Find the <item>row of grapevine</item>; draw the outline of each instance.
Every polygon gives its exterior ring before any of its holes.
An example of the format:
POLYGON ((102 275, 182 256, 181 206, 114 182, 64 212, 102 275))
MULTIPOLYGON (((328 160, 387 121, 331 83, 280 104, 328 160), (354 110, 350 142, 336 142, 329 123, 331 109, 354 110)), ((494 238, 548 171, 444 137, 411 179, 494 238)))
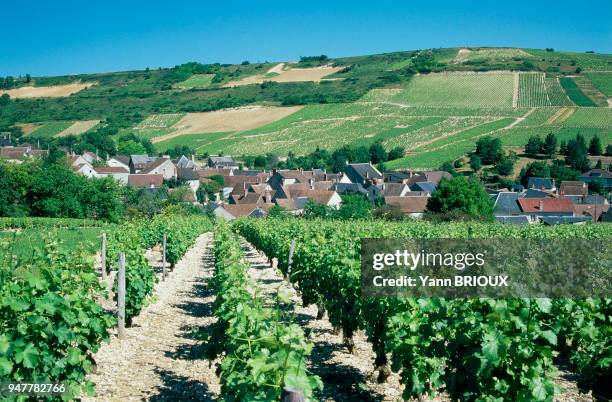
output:
POLYGON ((332 325, 342 329, 348 348, 352 346, 351 337, 356 330, 365 329, 376 355, 375 365, 379 368, 379 380, 383 381, 389 373, 387 354, 391 356, 392 368, 400 373, 405 389, 404 396, 408 398, 434 394, 444 388, 452 397, 465 400, 551 400, 556 390, 552 380, 554 368, 552 358, 562 350, 575 362, 595 369, 593 374, 577 367, 578 373, 591 376, 590 382, 594 383, 610 375, 611 358, 609 330, 609 301, 590 301, 583 305, 565 300, 531 299, 466 299, 458 300, 430 299, 367 298, 361 296, 360 265, 360 239, 366 237, 445 238, 492 238, 558 237, 607 238, 611 232, 608 226, 562 227, 551 229, 540 227, 520 228, 487 224, 456 224, 434 225, 423 222, 393 224, 388 222, 368 221, 345 222, 341 225, 324 221, 253 221, 243 220, 236 223, 237 229, 250 241, 269 256, 278 258, 280 270, 286 270, 289 245, 292 239, 296 240, 291 279, 298 287, 305 304, 315 303, 327 311, 332 325), (587 345, 599 347, 600 353, 594 354, 587 345), (563 344, 557 340, 563 334, 563 344))
POLYGON ((44 229, 59 228, 70 228, 93 227, 103 227, 108 225, 106 222, 97 220, 89 219, 63 218, 26 217, 0 217, 0 230, 11 229, 46 228, 44 229))
POLYGON ((247 274, 248 267, 243 260, 242 253, 238 239, 226 226, 220 225, 215 232, 215 275, 212 282, 212 288, 217 296, 213 308, 214 313, 217 318, 206 344, 205 351, 206 357, 212 361, 219 356, 223 356, 218 370, 221 381, 221 397, 227 401, 265 401, 279 400, 284 389, 290 388, 302 391, 307 400, 312 400, 313 390, 322 388, 321 380, 307 371, 304 358, 310 354, 313 345, 307 342, 301 328, 291 320, 287 313, 281 308, 281 304, 290 302, 290 295, 279 291, 274 302, 275 308, 267 307, 269 300, 261 295, 256 286, 247 274))
MULTIPOLYGON (((98 350, 101 342, 109 340, 108 330, 116 324, 115 318, 98 305, 96 300, 109 297, 105 286, 99 282, 94 256, 82 247, 69 251, 58 247, 58 241, 47 236, 45 250, 41 252, 33 253, 26 258, 14 258, 9 240, 0 241, 0 361, 0 381, 46 382, 66 382, 68 391, 61 397, 72 400, 83 393, 93 394, 93 384, 84 380, 94 365, 93 354, 98 350)), ((144 255, 151 242, 144 241, 155 236, 149 233, 155 230, 167 233, 169 250, 172 261, 177 261, 200 233, 211 229, 212 223, 206 218, 162 215, 149 221, 141 220, 106 226, 108 238, 108 264, 115 268, 119 252, 126 253, 126 315, 130 319, 138 313, 153 290, 155 276, 144 255)), ((6 228, 66 228, 99 225, 98 221, 37 218, 3 219, 6 228)))

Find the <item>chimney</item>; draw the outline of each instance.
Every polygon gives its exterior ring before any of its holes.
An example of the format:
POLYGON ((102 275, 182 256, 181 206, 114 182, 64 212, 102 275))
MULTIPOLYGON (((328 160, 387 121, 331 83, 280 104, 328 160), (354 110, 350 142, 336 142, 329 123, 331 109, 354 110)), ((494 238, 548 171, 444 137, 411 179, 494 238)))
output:
POLYGON ((266 189, 264 195, 264 201, 267 205, 268 204, 272 203, 272 199, 270 190, 266 189))
POLYGON ((274 176, 277 172, 277 169, 275 168, 272 169, 272 173, 274 176))
POLYGON ((543 212, 544 208, 543 200, 540 200, 539 203, 539 208, 540 212, 543 212))
POLYGON ((245 182, 247 181, 243 182, 243 189, 246 194, 247 187, 247 183, 245 182))
POLYGON ((314 180, 315 179, 311 178, 309 180, 310 189, 313 190, 314 188, 314 180))
POLYGON ((195 156, 193 153, 191 156, 191 160, 194 164, 195 162, 195 156))
POLYGON ((218 202, 220 201, 220 193, 218 192, 219 193, 215 193, 215 201, 218 202))

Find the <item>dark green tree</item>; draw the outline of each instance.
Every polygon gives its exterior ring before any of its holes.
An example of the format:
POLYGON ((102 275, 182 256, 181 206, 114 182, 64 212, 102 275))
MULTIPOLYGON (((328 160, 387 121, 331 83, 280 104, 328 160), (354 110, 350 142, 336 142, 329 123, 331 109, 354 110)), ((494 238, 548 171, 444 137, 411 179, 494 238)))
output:
POLYGON ((543 144, 541 138, 538 136, 530 136, 524 150, 524 151, 527 156, 534 157, 538 155, 538 154, 542 152, 543 144))
POLYGON ((553 158, 556 156, 557 150, 557 140, 556 136, 552 133, 549 133, 545 138, 544 142, 542 146, 542 152, 549 158, 553 158))
POLYGON ((443 178, 439 183, 429 200, 426 208, 433 213, 443 214, 455 212, 460 212, 476 219, 482 219, 488 221, 493 221, 493 204, 489 196, 482 185, 477 180, 468 178, 460 176, 449 179, 443 178))
POLYGON ((566 162, 571 168, 579 171, 584 172, 590 169, 590 162, 588 158, 587 148, 585 139, 581 134, 577 134, 576 138, 570 141, 569 142, 567 147, 566 158, 565 157, 566 162))
POLYGON ((386 161, 386 153, 384 148, 381 142, 376 142, 370 146, 368 152, 369 150, 370 162, 374 164, 375 164, 386 161))
POLYGON ((495 164, 495 169, 497 173, 503 176, 507 176, 511 175, 514 169, 514 158, 509 157, 505 157, 500 161, 495 164))
POLYGON ((601 155, 603 153, 603 149, 601 141, 598 135, 597 134, 592 137, 592 138, 590 142, 588 152, 590 155, 597 156, 601 155))
POLYGON ((476 144, 476 154, 482 159, 482 163, 486 165, 493 164, 497 162, 503 158, 502 145, 500 138, 494 138, 487 136, 479 138, 476 144))
POLYGON ((371 217, 372 204, 363 196, 358 194, 348 194, 342 196, 342 203, 340 207, 333 215, 341 219, 363 219, 371 217))
POLYGON ((482 167, 482 162, 481 158, 477 155, 476 154, 472 154, 471 153, 469 162, 470 166, 474 172, 475 172, 479 171, 482 167))

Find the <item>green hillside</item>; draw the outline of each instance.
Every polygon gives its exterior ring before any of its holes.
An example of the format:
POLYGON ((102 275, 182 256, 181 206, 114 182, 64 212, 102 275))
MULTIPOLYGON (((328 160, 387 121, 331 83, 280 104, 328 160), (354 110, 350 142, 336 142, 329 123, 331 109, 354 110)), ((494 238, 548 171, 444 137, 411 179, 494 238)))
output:
MULTIPOLYGON (((320 147, 331 149, 346 145, 367 144, 380 140, 387 147, 403 146, 407 156, 392 163, 392 167, 436 167, 440 162, 460 157, 483 135, 499 136, 506 146, 521 146, 530 135, 553 132, 563 139, 581 133, 588 137, 598 134, 605 144, 612 141, 612 115, 607 105, 612 74, 612 55, 508 48, 474 48, 434 49, 342 58, 306 57, 295 63, 244 63, 237 65, 187 63, 174 68, 58 77, 33 77, 34 85, 41 87, 78 82, 95 84, 68 97, 13 99, 0 106, 0 131, 19 132, 18 125, 44 122, 47 133, 37 133, 41 141, 82 146, 113 153, 128 134, 140 141, 151 140, 159 152, 178 146, 186 146, 199 152, 251 155, 272 152, 281 155, 289 153, 304 154, 320 147), (242 125, 229 124, 222 113, 209 115, 204 113, 253 105, 269 107, 305 106, 292 114, 280 113, 277 119, 260 122, 256 112, 248 111, 242 125), (102 123, 82 137, 52 138, 69 121, 101 119, 102 123), (314 78, 318 71, 329 71, 314 78), (265 81, 271 77, 280 82, 265 81)), ((16 86, 26 84, 16 78, 16 86)))

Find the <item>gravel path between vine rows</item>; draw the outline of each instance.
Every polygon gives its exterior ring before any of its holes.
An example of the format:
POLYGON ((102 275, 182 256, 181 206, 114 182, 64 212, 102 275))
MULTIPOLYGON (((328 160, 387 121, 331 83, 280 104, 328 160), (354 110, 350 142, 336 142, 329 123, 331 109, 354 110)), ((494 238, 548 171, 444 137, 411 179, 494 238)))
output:
MULTIPOLYGON (((201 344, 193 336, 194 330, 204 330, 215 321, 211 309, 214 297, 208 289, 207 283, 213 275, 212 236, 208 233, 199 236, 165 281, 157 283, 153 303, 146 307, 126 331, 126 339, 119 341, 114 328, 110 344, 104 344, 94 357, 97 365, 96 372, 87 377, 96 384, 97 398, 85 397, 84 401, 138 401, 142 400, 161 401, 204 401, 217 400, 220 386, 214 368, 206 359, 200 357, 201 344)), ((157 258, 155 269, 161 267, 161 260, 157 258)), ((149 259, 156 253, 147 252, 149 259)))
MULTIPOLYGON (((327 402, 336 401, 401 401, 403 388, 399 381, 399 373, 392 373, 385 384, 377 384, 376 379, 377 373, 373 364, 375 356, 364 332, 359 330, 354 336, 355 347, 354 354, 349 353, 343 342, 342 334, 335 332, 326 316, 322 319, 317 319, 317 306, 303 307, 298 293, 283 277, 280 271, 272 267, 267 257, 244 239, 240 239, 245 259, 250 264, 249 275, 259 283, 264 294, 276 293, 282 287, 291 291, 295 320, 299 323, 314 346, 313 351, 309 359, 309 368, 313 374, 320 376, 324 384, 324 390, 317 395, 318 400, 327 402)), ((590 394, 580 393, 573 374, 560 368, 555 375, 555 383, 563 390, 553 399, 558 402, 585 402, 594 400, 590 394)), ((434 398, 425 400, 437 402, 446 402, 451 400, 447 394, 441 393, 434 398)))

